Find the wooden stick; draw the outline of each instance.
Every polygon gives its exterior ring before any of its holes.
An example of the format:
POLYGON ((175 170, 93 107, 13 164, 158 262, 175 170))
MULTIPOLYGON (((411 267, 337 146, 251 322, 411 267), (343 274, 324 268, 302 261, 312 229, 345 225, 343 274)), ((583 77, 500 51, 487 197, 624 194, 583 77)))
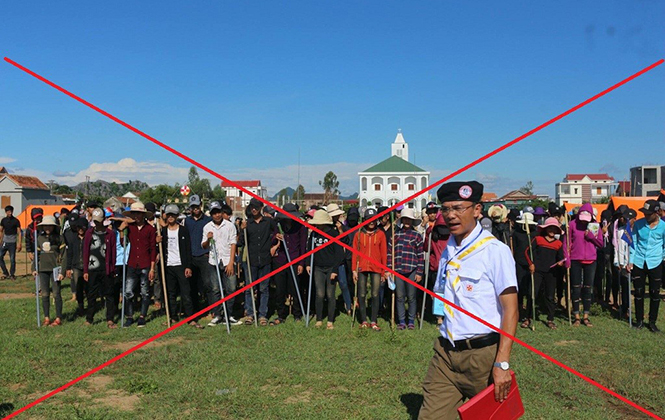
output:
MULTIPOLYGON (((391 262, 392 270, 394 273, 395 265, 395 230, 394 211, 391 211, 391 236, 392 234, 391 244, 392 252, 391 250, 392 257, 391 262)), ((394 330, 395 326, 395 303, 396 287, 392 292, 391 317, 391 326, 394 330)), ((396 282, 396 278, 392 281, 396 282)))
MULTIPOLYGON (((433 225, 429 235, 428 244, 428 248, 425 259, 425 279, 424 286, 426 290, 428 286, 429 268, 429 262, 431 251, 432 234, 434 227, 433 225)), ((422 330, 424 319, 425 305, 428 294, 423 290, 423 299, 421 312, 420 317, 420 330, 422 330)))
MULTIPOLYGON (((572 304, 571 295, 571 286, 570 267, 567 267, 567 289, 566 304, 568 315, 569 321, 569 325, 572 325, 572 321, 571 308, 572 304)), ((566 237, 567 255, 570 260, 571 245, 570 240, 569 219, 567 211, 564 214, 566 225, 566 237)))
MULTIPOLYGON (((531 327, 532 331, 535 331, 535 304, 536 306, 535 299, 535 285, 534 274, 535 273, 531 272, 531 294, 532 314, 532 318, 531 327)), ((535 265, 533 260, 533 256, 531 242, 530 229, 528 221, 524 214, 526 231, 529 242, 528 243, 529 254, 530 252, 531 263, 535 265)))
POLYGON ((166 284, 165 273, 164 259, 162 243, 160 242, 158 243, 160 262, 160 269, 162 285, 163 289, 164 297, 165 308, 167 313, 167 324, 170 329, 171 325, 171 321, 168 301, 168 297, 166 284))

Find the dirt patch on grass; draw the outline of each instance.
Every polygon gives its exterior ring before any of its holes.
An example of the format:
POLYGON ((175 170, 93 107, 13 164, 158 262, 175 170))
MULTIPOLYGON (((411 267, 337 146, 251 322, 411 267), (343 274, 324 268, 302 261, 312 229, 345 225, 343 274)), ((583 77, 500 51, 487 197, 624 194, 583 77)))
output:
POLYGON ((307 390, 300 392, 288 397, 283 401, 288 404, 305 403, 309 403, 311 399, 312 393, 311 391, 307 390))
POLYGON ((133 411, 141 400, 137 395, 133 395, 121 390, 110 388, 113 383, 113 378, 107 375, 98 375, 92 376, 85 381, 88 386, 88 390, 76 390, 78 396, 84 398, 93 394, 100 393, 104 395, 96 395, 91 398, 90 404, 99 404, 115 409, 113 410, 133 411))
POLYGON ((566 345, 572 345, 577 344, 580 342, 577 340, 561 340, 563 341, 558 341, 553 344, 563 346, 566 345))
POLYGON ((9 300, 35 298, 35 294, 33 293, 0 293, 0 300, 9 300))
MULTIPOLYGON (((105 349, 111 349, 118 350, 124 352, 143 342, 141 341, 129 341, 125 342, 111 343, 99 340, 96 340, 93 344, 101 346, 105 349)), ((143 347, 146 348, 156 348, 163 347, 169 345, 181 344, 186 340, 182 337, 172 337, 174 338, 160 339, 156 340, 143 347)))

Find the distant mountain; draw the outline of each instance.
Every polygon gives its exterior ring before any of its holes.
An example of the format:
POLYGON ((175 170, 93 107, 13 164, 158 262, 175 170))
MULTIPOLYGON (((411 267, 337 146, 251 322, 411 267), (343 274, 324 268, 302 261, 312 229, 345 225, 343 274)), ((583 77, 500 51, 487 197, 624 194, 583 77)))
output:
POLYGON ((279 195, 287 195, 288 197, 292 197, 295 193, 294 189, 290 187, 286 187, 279 191, 269 199, 272 201, 276 201, 279 195))
POLYGON ((340 196, 340 199, 345 200, 357 200, 359 195, 357 192, 349 196, 340 196))
POLYGON ((88 183, 84 182, 78 184, 71 189, 73 190, 91 196, 109 197, 114 196, 121 196, 129 192, 140 192, 150 187, 148 184, 144 182, 136 180, 131 180, 126 183, 121 183, 109 182, 102 180, 98 180, 96 181, 92 181, 88 183))

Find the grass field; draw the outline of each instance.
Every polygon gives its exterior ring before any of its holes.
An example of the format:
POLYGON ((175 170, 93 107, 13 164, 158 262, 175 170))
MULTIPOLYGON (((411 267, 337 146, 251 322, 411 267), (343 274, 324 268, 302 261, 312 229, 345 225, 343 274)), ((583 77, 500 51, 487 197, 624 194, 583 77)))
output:
MULTIPOLYGON (((387 323, 380 320, 383 332, 351 329, 349 316, 338 316, 335 331, 320 330, 292 322, 276 327, 234 327, 230 337, 222 326, 199 331, 185 325, 19 416, 26 419, 250 419, 293 419, 298 418, 339 419, 408 419, 416 416, 422 400, 421 383, 432 354, 431 345, 438 332, 429 323, 420 331, 391 332, 387 323)), ((65 292, 65 322, 62 327, 36 329, 33 279, 21 276, 18 281, 0 280, 0 405, 0 414, 7 415, 162 330, 165 317, 154 318, 145 328, 108 330, 99 311, 94 326, 83 327, 83 319, 67 320, 76 308, 65 292)), ((519 338, 659 415, 665 415, 665 335, 633 330, 594 305, 594 328, 569 328, 565 319, 557 319, 560 328, 552 332, 540 323, 535 332, 518 330, 519 338)), ((516 344, 510 364, 516 373, 526 410, 525 419, 639 419, 647 416, 516 344)))

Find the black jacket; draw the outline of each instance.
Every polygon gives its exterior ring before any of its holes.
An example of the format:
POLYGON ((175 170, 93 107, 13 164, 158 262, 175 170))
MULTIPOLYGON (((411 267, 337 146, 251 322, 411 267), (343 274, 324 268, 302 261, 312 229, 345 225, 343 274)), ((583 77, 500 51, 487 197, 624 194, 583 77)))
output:
MULTIPOLYGON (((272 259, 270 252, 273 240, 273 235, 276 229, 274 219, 263 217, 259 223, 250 218, 247 223, 246 231, 248 244, 249 262, 251 266, 263 266, 271 264, 272 259)), ((245 246, 244 231, 239 234, 239 247, 245 246)))
POLYGON ((71 270, 75 268, 83 271, 83 251, 82 253, 83 238, 79 237, 77 232, 71 229, 67 229, 64 234, 64 237, 67 248, 66 255, 66 270, 71 270))
MULTIPOLYGON (((192 262, 191 241, 188 229, 179 225, 178 228, 178 240, 181 265, 185 268, 192 269, 192 262)), ((161 228, 162 243, 164 262, 164 266, 166 267, 168 260, 168 227, 161 228)))
MULTIPOLYGON (((314 254, 314 266, 324 268, 337 268, 344 262, 345 256, 345 249, 335 243, 334 243, 319 251, 314 254)), ((312 240, 314 243, 314 248, 317 248, 330 241, 329 239, 320 235, 316 232, 312 232, 307 242, 307 251, 312 250, 312 240)), ((332 226, 322 226, 318 228, 332 237, 335 237, 339 235, 338 230, 332 226)), ((311 258, 307 258, 307 266, 310 266, 310 262, 311 258)))

